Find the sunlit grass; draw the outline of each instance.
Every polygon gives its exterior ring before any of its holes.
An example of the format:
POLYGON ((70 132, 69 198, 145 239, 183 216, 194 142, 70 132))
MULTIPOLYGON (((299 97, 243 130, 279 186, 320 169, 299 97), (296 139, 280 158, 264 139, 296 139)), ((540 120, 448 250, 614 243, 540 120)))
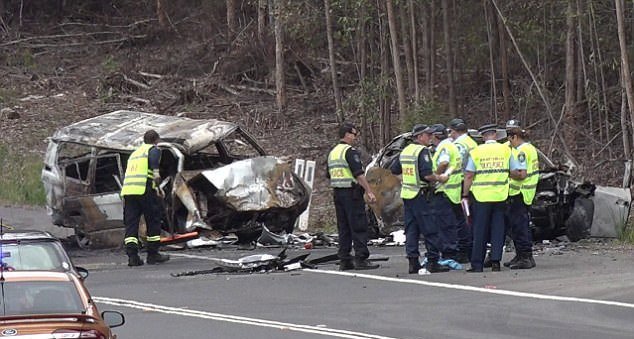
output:
POLYGON ((13 204, 40 205, 45 205, 45 195, 42 183, 40 179, 42 167, 43 166, 41 157, 31 154, 19 154, 10 150, 6 145, 0 143, 0 201, 13 204))

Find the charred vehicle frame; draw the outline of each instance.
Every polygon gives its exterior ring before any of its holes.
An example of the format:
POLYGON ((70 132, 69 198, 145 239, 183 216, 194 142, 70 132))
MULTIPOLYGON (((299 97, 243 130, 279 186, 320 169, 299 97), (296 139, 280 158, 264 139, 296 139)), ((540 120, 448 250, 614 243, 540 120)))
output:
POLYGON ((161 202, 163 213, 163 228, 170 237, 198 230, 216 231, 222 234, 234 233, 243 241, 251 241, 258 237, 264 225, 273 232, 292 232, 296 218, 306 209, 311 192, 307 184, 293 172, 289 163, 279 158, 268 156, 254 138, 236 124, 212 119, 194 119, 130 111, 117 111, 74 123, 58 130, 50 139, 42 173, 47 201, 47 209, 55 225, 74 228, 80 247, 115 247, 121 245, 123 237, 123 213, 120 192, 128 157, 142 142, 142 133, 153 128, 162 136, 158 147, 161 151, 160 171, 164 181, 159 185, 165 193, 161 202))

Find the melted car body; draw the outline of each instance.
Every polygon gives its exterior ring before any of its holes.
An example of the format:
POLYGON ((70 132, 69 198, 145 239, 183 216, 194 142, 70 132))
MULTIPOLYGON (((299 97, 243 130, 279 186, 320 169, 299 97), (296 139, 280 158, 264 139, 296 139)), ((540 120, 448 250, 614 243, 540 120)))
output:
POLYGON ((266 155, 264 151, 250 135, 236 124, 212 119, 202 120, 129 111, 117 111, 72 124, 57 131, 50 139, 42 175, 47 199, 47 208, 55 225, 74 228, 81 247, 119 247, 123 238, 123 210, 120 192, 129 155, 141 145, 144 132, 152 128, 160 134, 161 142, 157 145, 161 152, 160 171, 163 181, 160 186, 165 193, 160 202, 163 215, 163 229, 172 234, 186 233, 195 230, 211 230, 223 233, 235 233, 243 239, 257 238, 264 224, 273 232, 292 232, 296 218, 307 208, 311 190, 292 170, 289 163, 279 158, 266 155))
MULTIPOLYGON (((531 207, 531 229, 535 239, 549 239, 565 234, 573 242, 590 236, 605 237, 616 237, 620 227, 624 225, 629 215, 631 199, 630 189, 599 186, 587 182, 581 183, 573 180, 568 168, 554 164, 546 155, 538 151, 540 163, 540 177, 535 198, 531 207)), ((397 160, 402 149, 412 142, 411 133, 404 133, 391 140, 373 159, 366 169, 366 178, 377 198, 375 203, 370 204, 369 216, 374 225, 373 232, 376 236, 388 234, 403 227, 402 202, 400 195, 401 184, 399 179, 391 173, 389 169, 392 163, 397 160)), ((482 143, 482 137, 474 129, 468 132, 476 142, 482 143)), ((505 129, 498 129, 497 134, 498 141, 504 141, 506 134, 505 129)))

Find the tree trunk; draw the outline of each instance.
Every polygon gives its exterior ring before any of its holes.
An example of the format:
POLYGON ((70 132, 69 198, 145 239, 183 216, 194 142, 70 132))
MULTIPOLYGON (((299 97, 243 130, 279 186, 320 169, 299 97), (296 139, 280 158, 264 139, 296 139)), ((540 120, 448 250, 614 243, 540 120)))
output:
POLYGON ((364 81, 366 76, 367 62, 367 33, 366 29, 367 25, 366 20, 367 10, 366 6, 361 6, 359 10, 359 34, 358 39, 359 61, 360 64, 359 69, 359 78, 360 82, 364 81))
POLYGON ((621 79, 621 102, 620 123, 622 131, 622 141, 623 143, 625 160, 632 160, 631 148, 631 144, 629 134, 629 128, 627 121, 627 117, 629 113, 627 109, 627 99, 625 87, 624 76, 624 72, 621 72, 620 81, 621 79))
POLYGON ((506 121, 511 118, 510 109, 510 97, 511 97, 509 84, 510 84, 509 74, 508 69, 508 60, 507 45, 506 43, 507 39, 505 30, 502 21, 502 19, 495 15, 498 26, 499 50, 500 66, 500 74, 502 83, 503 105, 503 120, 506 121))
POLYGON ((285 75, 284 44, 283 29, 285 24, 283 20, 284 14, 284 0, 274 0, 275 8, 275 23, 274 27, 275 35, 275 54, 276 66, 275 71, 276 93, 276 100, 279 112, 284 112, 286 109, 287 103, 286 92, 285 75))
POLYGON ((165 30, 168 26, 168 22, 166 12, 162 0, 156 0, 156 12, 160 28, 165 30))
POLYGON ((343 113, 342 106, 340 90, 338 86, 336 66, 334 51, 334 46, 332 26, 331 17, 331 12, 329 0, 324 0, 325 13, 327 30, 327 36, 329 55, 329 60, 331 72, 332 83, 336 108, 336 113, 340 122, 343 122, 345 117, 343 113))
POLYGON ((233 39, 234 35, 236 31, 235 5, 235 0, 226 0, 226 7, 227 29, 227 34, 228 40, 230 43, 233 39))
POLYGON ((257 10, 258 26, 258 38, 260 42, 262 42, 264 37, 266 25, 266 9, 267 7, 266 0, 258 0, 257 10))
POLYGON ((629 60, 626 40, 625 37, 624 10, 624 5, 623 0, 615 0, 618 31, 621 59, 621 63, 623 79, 623 83, 625 88, 630 117, 630 122, 632 125, 634 131, 634 95, 632 87, 632 82, 629 64, 629 60))
MULTIPOLYGON (((568 5, 566 15, 566 26, 567 30, 566 47, 565 78, 565 94, 564 121, 569 123, 571 127, 574 126, 575 113, 576 107, 576 88, 575 65, 576 61, 575 36, 575 24, 574 19, 575 11, 573 2, 576 0, 568 0, 568 5)), ((563 130, 565 139, 571 144, 575 144, 575 137, 573 132, 566 128, 564 123, 564 128, 563 130)))
POLYGON ((423 59, 423 67, 425 75, 424 94, 425 100, 429 100, 432 95, 432 67, 430 41, 430 31, 432 30, 429 26, 429 20, 428 20, 430 13, 427 4, 424 3, 420 5, 424 8, 421 14, 422 55, 423 59))
POLYGON ((409 0, 408 3, 410 18, 410 29, 411 45, 412 53, 413 69, 414 91, 414 100, 417 105, 420 98, 419 80, 418 71, 417 53, 417 36, 416 31, 415 8, 413 0, 409 0))
POLYGON ((489 60, 491 84, 491 101, 489 118, 494 121, 498 121, 497 110, 497 87, 496 80, 497 82, 495 67, 494 51, 495 47, 495 41, 493 33, 493 27, 491 22, 491 18, 495 19, 498 16, 493 13, 493 15, 490 14, 490 6, 487 0, 482 0, 485 17, 487 32, 489 55, 489 60))
MULTIPOLYGON (((403 47, 405 57, 407 73, 408 85, 408 92, 406 97, 411 97, 412 93, 414 93, 414 75, 412 55, 411 47, 410 42, 408 38, 409 33, 407 27, 407 20, 404 19, 407 17, 407 12, 404 4, 400 4, 399 7, 400 17, 401 39, 403 47)), ((414 37, 412 35, 412 40, 414 37)))
POLYGON ((453 116, 455 116, 457 112, 456 101, 455 87, 454 78, 453 55, 452 42, 451 43, 452 38, 450 29, 449 14, 449 5, 448 0, 442 0, 443 22, 443 29, 446 59, 446 70, 448 86, 449 98, 449 113, 453 116))
POLYGON ((435 35, 436 19, 435 15, 436 11, 436 0, 430 0, 430 4, 429 31, 429 52, 430 50, 429 59, 430 65, 429 82, 430 90, 429 95, 432 100, 435 94, 434 88, 435 86, 436 54, 436 33, 435 35))
POLYGON ((402 72, 400 64, 399 50, 397 32, 394 13, 392 0, 387 0, 386 3, 387 8, 389 29, 390 33, 394 72, 396 80, 398 100, 399 110, 398 117, 398 121, 402 123, 406 110, 406 102, 402 76, 402 72))

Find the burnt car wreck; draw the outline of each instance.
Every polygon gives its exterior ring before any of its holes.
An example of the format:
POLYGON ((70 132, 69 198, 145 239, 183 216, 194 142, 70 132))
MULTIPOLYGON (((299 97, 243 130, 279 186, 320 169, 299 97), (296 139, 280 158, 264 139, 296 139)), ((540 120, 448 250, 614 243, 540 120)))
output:
POLYGON ((273 156, 268 156, 253 138, 236 124, 212 119, 202 120, 129 111, 117 111, 75 123, 60 129, 50 138, 42 174, 47 200, 47 209, 55 225, 74 228, 79 246, 85 248, 112 247, 120 246, 123 238, 123 210, 120 192, 128 157, 142 142, 142 134, 149 129, 155 129, 162 137, 158 146, 161 151, 160 172, 164 179, 160 185, 165 194, 161 201, 166 239, 175 239, 181 234, 207 230, 217 234, 235 233, 242 242, 254 241, 260 234, 263 226, 276 233, 284 232, 292 233, 296 218, 307 208, 311 189, 293 172, 289 163, 273 156))
MULTIPOLYGON (((540 169, 540 177, 535 198, 531 207, 531 227, 534 240, 552 239, 565 234, 571 242, 592 236, 597 237, 616 237, 629 216, 631 197, 630 189, 623 188, 599 186, 586 182, 582 183, 573 180, 569 169, 555 164, 544 154, 539 151, 540 169)), ((412 142, 409 132, 395 137, 376 155, 366 169, 366 177, 377 198, 376 204, 369 204, 368 214, 372 227, 372 233, 378 237, 403 228, 402 211, 403 202, 400 197, 400 180, 389 171, 391 165, 398 157, 402 149, 412 142)), ((498 141, 506 141, 506 131, 501 128, 498 132, 498 141)), ((481 142, 481 137, 475 130, 469 130, 470 135, 477 141, 481 142)))

